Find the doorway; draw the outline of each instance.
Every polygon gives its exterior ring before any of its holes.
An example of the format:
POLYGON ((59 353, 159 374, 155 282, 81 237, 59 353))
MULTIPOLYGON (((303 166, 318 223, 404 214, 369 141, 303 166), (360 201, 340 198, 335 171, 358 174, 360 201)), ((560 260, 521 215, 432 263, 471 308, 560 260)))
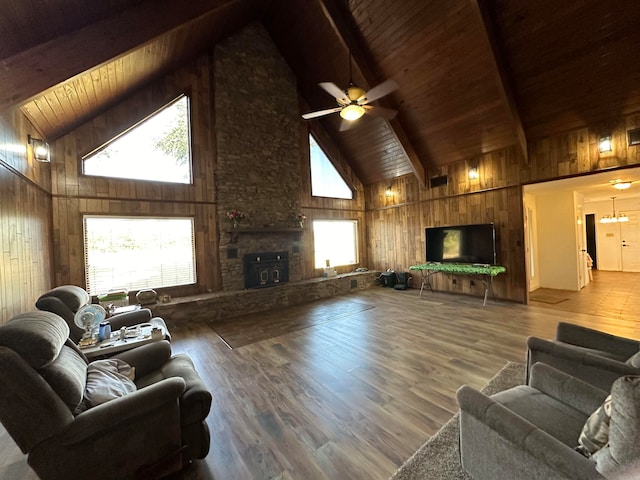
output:
POLYGON ((595 218, 595 214, 587 214, 585 217, 586 243, 586 249, 588 253, 592 260, 592 269, 597 271, 597 252, 596 233, 595 218))

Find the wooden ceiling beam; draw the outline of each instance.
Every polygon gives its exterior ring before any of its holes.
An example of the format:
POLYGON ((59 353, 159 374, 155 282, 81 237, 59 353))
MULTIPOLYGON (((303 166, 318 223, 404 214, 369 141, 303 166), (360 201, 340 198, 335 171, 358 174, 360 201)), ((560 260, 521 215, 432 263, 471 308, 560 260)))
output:
POLYGON ((106 62, 111 61, 165 33, 186 23, 195 21, 201 17, 230 7, 243 0, 191 0, 187 2, 177 2, 173 0, 156 0, 138 4, 115 15, 23 51, 0 61, 0 113, 20 105, 46 90, 106 62))
MULTIPOLYGON (((332 26, 341 43, 351 52, 353 66, 359 70, 370 88, 386 80, 380 78, 371 67, 373 63, 371 55, 357 32, 357 28, 343 1, 339 0, 319 0, 324 14, 332 26)), ((412 145, 406 132, 397 118, 388 120, 390 128, 409 161, 414 174, 422 186, 426 188, 427 182, 425 168, 412 145)), ((389 102, 379 98, 378 103, 388 108, 394 108, 389 102)))
POLYGON ((512 124, 513 129, 517 139, 517 144, 526 163, 528 163, 528 153, 526 136, 521 119, 515 98, 513 85, 507 70, 507 65, 504 59, 505 55, 499 45, 495 28, 490 13, 488 9, 486 0, 470 0, 473 12, 481 26, 484 33, 484 40, 492 53, 493 65, 493 71, 500 96, 505 106, 512 124))

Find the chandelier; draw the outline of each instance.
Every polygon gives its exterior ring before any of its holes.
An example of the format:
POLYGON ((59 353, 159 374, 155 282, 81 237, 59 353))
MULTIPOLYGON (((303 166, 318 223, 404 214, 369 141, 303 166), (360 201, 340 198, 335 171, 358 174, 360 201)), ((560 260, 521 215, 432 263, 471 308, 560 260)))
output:
POLYGON ((604 224, 609 223, 628 222, 629 218, 625 213, 620 212, 617 216, 615 210, 615 197, 611 197, 612 201, 612 215, 603 215, 601 219, 600 218, 600 223, 604 224))

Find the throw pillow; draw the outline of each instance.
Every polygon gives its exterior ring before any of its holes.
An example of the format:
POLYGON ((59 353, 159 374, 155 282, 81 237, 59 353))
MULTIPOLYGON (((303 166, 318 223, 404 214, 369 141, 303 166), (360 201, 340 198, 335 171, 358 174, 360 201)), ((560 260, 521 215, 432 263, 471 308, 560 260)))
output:
POLYGON ((635 368, 640 368, 640 351, 628 358, 625 363, 635 368))
POLYGON ((609 427, 611 415, 611 395, 609 395, 602 404, 587 420, 580 434, 578 441, 579 445, 575 449, 587 457, 591 457, 596 452, 605 446, 609 440, 609 427))
POLYGON ((99 405, 137 390, 137 388, 133 380, 135 373, 135 369, 125 362, 119 359, 108 359, 95 361, 90 363, 87 368, 87 378, 84 399, 87 408, 99 405))

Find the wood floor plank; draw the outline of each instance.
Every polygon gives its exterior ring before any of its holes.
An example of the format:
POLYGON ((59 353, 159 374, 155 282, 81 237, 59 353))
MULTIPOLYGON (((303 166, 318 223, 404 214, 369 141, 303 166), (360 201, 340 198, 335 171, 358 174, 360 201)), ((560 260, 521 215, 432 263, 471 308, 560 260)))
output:
MULTIPOLYGON (((176 480, 248 480, 277 479, 332 480, 336 478, 386 480, 404 460, 441 427, 457 409, 454 392, 464 383, 480 389, 507 361, 524 361, 527 336, 553 337, 558 321, 568 321, 629 337, 640 338, 636 287, 640 273, 633 278, 625 276, 623 289, 613 296, 617 276, 597 272, 594 283, 580 292, 569 292, 569 299, 556 305, 499 303, 490 301, 484 309, 479 298, 427 292, 421 298, 417 290, 399 291, 378 287, 319 303, 234 319, 225 326, 232 333, 252 340, 246 345, 230 349, 216 332, 217 324, 200 323, 180 324, 172 328, 172 349, 190 355, 213 396, 213 408, 207 420, 211 433, 211 450, 207 458, 172 478, 176 480), (357 305, 340 313, 340 303, 346 301, 357 305), (613 302, 610 317, 601 306, 613 302)), ((35 480, 22 454, 4 430, 0 429, 0 480, 35 480)))

